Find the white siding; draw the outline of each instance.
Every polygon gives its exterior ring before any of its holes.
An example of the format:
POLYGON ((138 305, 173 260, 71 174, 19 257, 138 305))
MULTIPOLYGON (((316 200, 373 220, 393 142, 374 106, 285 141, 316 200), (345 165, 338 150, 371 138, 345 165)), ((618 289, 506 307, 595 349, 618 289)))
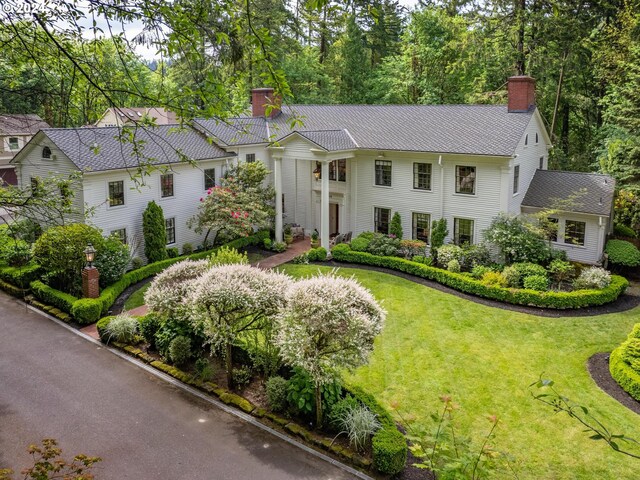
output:
POLYGON ((517 157, 511 160, 509 172, 508 205, 508 212, 516 215, 520 214, 520 206, 536 170, 540 167, 540 157, 544 158, 543 165, 543 169, 547 169, 548 159, 548 154, 547 147, 545 143, 544 126, 541 122, 538 115, 533 115, 516 149, 516 153, 517 157), (514 165, 520 165, 519 182, 519 186, 518 193, 513 194, 514 165), (525 140, 528 135, 528 144, 525 146, 525 140), (536 133, 538 136, 538 142, 536 145, 536 133))
MULTIPOLYGON (((216 168, 216 181, 218 184, 222 167, 227 162, 223 160, 198 161, 198 168, 185 164, 175 165, 171 168, 174 175, 174 197, 161 198, 160 187, 160 172, 156 171, 144 179, 144 186, 137 186, 125 171, 118 171, 88 174, 84 175, 84 197, 88 207, 95 207, 95 213, 87 222, 101 229, 105 235, 109 235, 111 231, 126 228, 128 237, 142 238, 142 214, 150 201, 154 200, 162 207, 165 218, 176 217, 176 242, 168 247, 176 246, 181 253, 184 243, 191 243, 195 249, 202 243, 205 234, 199 235, 187 227, 187 221, 197 213, 200 198, 206 197, 203 169, 216 168), (108 182, 120 180, 124 182, 125 198, 125 206, 108 207, 108 182)), ((135 255, 143 257, 143 245, 135 255)))
MULTIPOLYGON (((18 184, 23 187, 28 188, 32 177, 46 178, 50 176, 57 176, 62 178, 66 178, 70 175, 78 171, 77 167, 69 160, 67 156, 58 149, 44 134, 40 133, 34 141, 21 155, 22 158, 16 166, 17 170, 18 184), (42 150, 44 146, 48 146, 51 150, 52 155, 50 159, 42 159, 42 150)), ((74 191, 73 209, 77 214, 70 217, 69 220, 79 222, 83 221, 84 213, 84 203, 85 201, 81 185, 77 185, 74 191)))

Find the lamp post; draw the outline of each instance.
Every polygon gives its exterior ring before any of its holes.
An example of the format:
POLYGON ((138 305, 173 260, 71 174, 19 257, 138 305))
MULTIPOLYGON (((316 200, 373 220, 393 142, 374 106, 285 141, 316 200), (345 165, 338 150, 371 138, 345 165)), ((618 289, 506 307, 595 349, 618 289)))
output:
POLYGON ((90 241, 83 252, 85 256, 86 265, 82 272, 82 285, 83 297, 88 298, 99 298, 99 270, 92 265, 95 259, 96 251, 90 241))

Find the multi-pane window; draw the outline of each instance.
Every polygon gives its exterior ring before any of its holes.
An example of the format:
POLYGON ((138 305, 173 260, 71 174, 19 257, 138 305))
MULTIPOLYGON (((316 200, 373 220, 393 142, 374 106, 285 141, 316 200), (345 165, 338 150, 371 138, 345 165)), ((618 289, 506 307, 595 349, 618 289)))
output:
MULTIPOLYGON (((346 159, 340 159, 329 162, 329 180, 333 181, 346 182, 346 159)), ((313 174, 317 174, 317 178, 320 179, 322 178, 322 170, 320 162, 316 162, 316 167, 313 174)))
POLYGON ((391 186, 392 182, 392 162, 383 160, 375 160, 375 185, 386 186, 391 186))
POLYGON ((431 183, 432 165, 429 163, 413 163, 413 188, 416 189, 427 190, 431 190, 431 183))
POLYGON ((51 150, 48 146, 44 146, 42 150, 42 158, 45 159, 50 159, 51 157, 51 150))
POLYGON ((245 154, 245 162, 248 163, 252 163, 256 161, 256 158, 255 153, 245 154))
POLYGON ((165 225, 167 241, 167 245, 176 243, 175 230, 175 218, 173 217, 174 218, 169 218, 165 219, 165 225))
POLYGON ((584 246, 585 242, 585 236, 586 224, 585 222, 570 220, 565 220, 564 242, 566 243, 575 245, 584 246))
POLYGON ((472 166, 456 166, 456 193, 469 194, 475 194, 476 167, 472 166))
POLYGON ((454 243, 458 245, 469 244, 473 244, 474 230, 474 220, 458 218, 454 218, 454 243))
POLYGON ((412 229, 413 233, 412 238, 418 240, 425 241, 423 242, 429 243, 430 221, 430 215, 423 213, 415 213, 415 211, 412 215, 412 229))
POLYGON ((16 137, 10 137, 9 140, 9 146, 10 150, 18 150, 19 148, 19 139, 16 137))
POLYGON ((518 193, 519 189, 519 184, 520 166, 517 164, 514 168, 513 190, 513 194, 514 194, 518 193))
POLYGON ((126 245, 127 243, 127 239, 126 228, 121 228, 123 229, 119 229, 111 231, 111 236, 114 236, 119 239, 122 244, 126 245))
POLYGON ((389 233, 389 229, 390 215, 391 210, 387 208, 374 207, 374 231, 378 233, 387 234, 389 233))
POLYGON ((117 206, 124 205, 125 201, 124 194, 124 181, 115 181, 113 182, 109 182, 108 186, 109 192, 109 206, 112 207, 117 206))
POLYGON ((557 218, 549 217, 548 219, 547 217, 548 224, 548 228, 547 226, 549 240, 553 242, 557 242, 558 236, 558 230, 559 222, 557 218))
POLYGON ((215 186, 215 168, 210 168, 212 169, 205 169, 204 172, 204 186, 205 190, 216 187, 215 186))
POLYGON ((335 161, 337 165, 337 181, 342 182, 346 182, 346 159, 340 159, 335 161))
POLYGON ((173 174, 166 174, 161 176, 161 196, 162 198, 174 196, 174 178, 173 174))
POLYGON ((329 180, 336 181, 337 179, 337 166, 335 161, 331 161, 329 164, 329 180))

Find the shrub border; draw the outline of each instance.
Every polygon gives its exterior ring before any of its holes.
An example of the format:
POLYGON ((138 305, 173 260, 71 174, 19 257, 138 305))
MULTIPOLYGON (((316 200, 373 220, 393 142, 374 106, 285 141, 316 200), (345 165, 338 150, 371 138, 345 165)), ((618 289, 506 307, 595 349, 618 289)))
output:
POLYGON ((631 396, 638 401, 640 401, 640 373, 636 372, 633 368, 624 361, 623 354, 626 343, 625 341, 624 343, 611 352, 609 360, 609 370, 613 379, 631 396))
MULTIPOLYGON (((63 292, 52 288, 37 280, 30 282, 31 291, 38 300, 47 304, 53 305, 62 311, 72 315, 79 324, 93 324, 106 314, 121 293, 128 287, 160 272, 173 264, 187 259, 196 260, 204 259, 223 246, 239 249, 251 245, 262 245, 263 239, 269 237, 269 231, 263 230, 249 236, 240 238, 206 251, 181 256, 152 263, 135 270, 125 273, 120 280, 104 289, 97 299, 79 299, 63 292)), ((1 283, 0 288, 4 289, 1 283)))
POLYGON ((611 285, 601 290, 582 290, 571 292, 541 292, 524 289, 515 289, 484 285, 480 281, 459 273, 455 273, 434 267, 396 257, 386 257, 373 255, 369 253, 352 251, 348 245, 340 244, 332 249, 333 259, 339 262, 344 262, 382 267, 404 272, 419 277, 428 279, 462 292, 511 304, 530 306, 552 309, 576 309, 601 305, 614 301, 625 291, 629 284, 625 278, 617 275, 612 275, 611 285))
MULTIPOLYGON (((313 432, 288 419, 258 407, 245 398, 219 386, 212 382, 204 382, 197 380, 191 375, 173 366, 156 359, 135 346, 121 344, 117 342, 112 342, 108 344, 134 357, 180 381, 216 397, 225 404, 239 409, 248 414, 260 420, 266 419, 285 431, 323 450, 334 454, 346 461, 359 468, 368 469, 376 465, 374 456, 373 462, 354 451, 332 443, 332 439, 313 432)), ((114 316, 100 318, 97 328, 102 342, 105 329, 114 316)), ((370 400, 366 400, 366 394, 355 393, 354 390, 350 390, 364 403, 369 405, 370 400)), ((386 417, 391 418, 389 414, 373 400, 376 406, 375 413, 383 412, 386 417)), ((405 445, 404 436, 398 431, 405 445)))

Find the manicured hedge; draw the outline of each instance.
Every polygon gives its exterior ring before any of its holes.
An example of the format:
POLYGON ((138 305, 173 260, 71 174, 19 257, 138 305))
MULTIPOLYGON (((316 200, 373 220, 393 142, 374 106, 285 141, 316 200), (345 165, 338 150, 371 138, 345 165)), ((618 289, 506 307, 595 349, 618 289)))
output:
POLYGON ((407 459, 408 448, 406 440, 404 436, 398 429, 391 415, 377 402, 375 398, 358 387, 349 386, 347 389, 353 396, 359 400, 375 414, 380 422, 381 428, 373 435, 372 442, 373 467, 378 471, 387 475, 394 475, 402 471, 405 467, 407 459))
POLYGON ((24 266, 18 267, 4 266, 0 267, 0 280, 19 288, 24 289, 28 289, 31 282, 37 279, 40 272, 40 265, 31 264, 24 266))
MULTIPOLYGON (((79 323, 88 324, 95 322, 103 315, 105 315, 118 297, 126 288, 144 279, 157 274, 173 264, 187 259, 198 260, 207 258, 212 252, 216 251, 219 247, 211 250, 164 260, 150 264, 124 274, 119 281, 104 289, 97 299, 78 299, 70 295, 52 288, 39 281, 34 281, 30 284, 34 295, 45 304, 53 305, 67 313, 71 313, 79 323)), ((227 247, 239 249, 251 245, 262 245, 263 240, 269 237, 269 231, 260 231, 253 235, 237 239, 226 244, 227 247)))
POLYGON ((23 289, 19 288, 12 284, 4 281, 0 278, 0 289, 11 295, 19 298, 23 298, 27 291, 23 289))
POLYGON ((640 367, 640 356, 638 356, 637 348, 633 349, 631 345, 632 342, 637 345, 637 339, 640 338, 640 324, 636 324, 625 342, 624 342, 611 353, 609 361, 609 369, 612 376, 617 383, 636 400, 640 401, 640 369, 634 368, 633 363, 640 367), (628 363, 630 360, 632 364, 628 363))
POLYGON ((38 280, 31 282, 30 285, 33 295, 45 304, 54 306, 63 311, 71 314, 71 312, 73 305, 78 299, 72 295, 62 292, 50 287, 38 280))
POLYGON ((629 242, 624 240, 611 239, 606 243, 605 252, 608 256, 611 263, 626 267, 635 267, 640 265, 640 252, 636 246, 629 242))
POLYGON ((459 291, 507 303, 557 309, 574 309, 606 304, 615 300, 623 293, 628 286, 628 281, 624 278, 616 275, 612 275, 611 285, 601 290, 581 290, 570 292, 541 292, 524 289, 513 289, 483 284, 479 281, 466 275, 452 272, 396 257, 386 257, 373 255, 369 253, 352 251, 348 245, 340 244, 332 249, 333 259, 337 261, 377 266, 400 271, 423 278, 435 281, 459 291))
POLYGON ((113 316, 107 316, 102 318, 98 321, 96 325, 97 331, 101 340, 103 343, 107 343, 108 339, 108 337, 106 333, 106 329, 109 324, 113 318, 116 318, 113 316))

